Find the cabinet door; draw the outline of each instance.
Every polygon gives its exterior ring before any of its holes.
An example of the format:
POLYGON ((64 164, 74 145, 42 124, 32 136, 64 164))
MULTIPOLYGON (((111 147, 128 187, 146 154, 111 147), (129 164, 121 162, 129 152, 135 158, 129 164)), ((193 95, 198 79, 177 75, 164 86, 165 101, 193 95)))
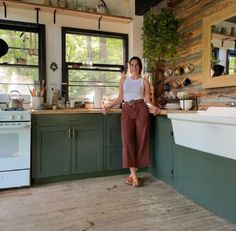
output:
POLYGON ((173 184, 173 141, 171 121, 166 117, 164 116, 158 116, 156 117, 155 126, 155 138, 154 159, 154 165, 156 169, 156 170, 155 174, 159 177, 165 181, 170 184, 173 184))
POLYGON ((105 169, 108 170, 115 170, 122 169, 122 150, 121 133, 120 118, 120 114, 111 114, 107 116, 106 115, 105 130, 105 157, 105 169))
POLYGON ((65 126, 59 126, 57 127, 40 127, 35 130, 35 143, 33 151, 35 160, 33 167, 35 168, 35 178, 46 177, 59 176, 66 175, 71 173, 71 139, 69 139, 69 127, 65 126))
POLYGON ((103 167, 103 135, 102 128, 98 127, 89 127, 77 126, 73 126, 73 130, 72 147, 72 173, 86 173, 93 172, 102 171, 103 167))

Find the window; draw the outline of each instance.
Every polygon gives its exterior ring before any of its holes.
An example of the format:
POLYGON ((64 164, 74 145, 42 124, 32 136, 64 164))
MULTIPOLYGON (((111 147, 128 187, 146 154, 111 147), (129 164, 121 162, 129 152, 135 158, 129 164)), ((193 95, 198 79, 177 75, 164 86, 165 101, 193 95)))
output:
POLYGON ((227 49, 226 65, 226 74, 235 74, 236 72, 236 54, 235 50, 227 49))
POLYGON ((0 94, 8 94, 12 90, 18 90, 22 94, 30 95, 29 89, 34 83, 34 81, 45 79, 46 75, 45 62, 45 26, 39 24, 27 23, 12 21, 0 20, 0 38, 5 41, 8 47, 7 53, 0 58, 0 94))
POLYGON ((117 97, 118 93, 118 87, 120 78, 120 74, 128 60, 128 34, 107 33, 109 32, 92 31, 68 28, 62 28, 62 62, 63 67, 62 80, 62 94, 65 94, 67 99, 71 99, 87 101, 93 101, 96 89, 100 89, 103 93, 103 96, 109 98, 109 99, 117 97))

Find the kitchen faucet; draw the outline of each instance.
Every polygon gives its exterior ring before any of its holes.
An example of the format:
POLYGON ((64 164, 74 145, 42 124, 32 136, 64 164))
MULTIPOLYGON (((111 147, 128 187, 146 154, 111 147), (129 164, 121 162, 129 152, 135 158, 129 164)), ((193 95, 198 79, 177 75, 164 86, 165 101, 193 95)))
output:
POLYGON ((234 101, 230 101, 227 103, 225 104, 231 107, 236 107, 236 97, 229 96, 225 95, 219 95, 218 98, 218 103, 221 97, 222 98, 232 99, 234 101))

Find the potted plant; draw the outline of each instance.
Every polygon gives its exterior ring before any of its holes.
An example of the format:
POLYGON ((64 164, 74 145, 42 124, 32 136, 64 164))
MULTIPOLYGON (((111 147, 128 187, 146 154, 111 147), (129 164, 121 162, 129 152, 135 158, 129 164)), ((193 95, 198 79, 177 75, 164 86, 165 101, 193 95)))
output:
POLYGON ((147 72, 151 73, 151 99, 154 104, 162 105, 161 96, 164 90, 164 82, 165 78, 164 76, 165 66, 169 65, 173 62, 175 57, 177 53, 177 48, 180 43, 180 39, 177 31, 180 24, 180 20, 175 17, 172 11, 168 8, 162 8, 159 14, 156 14, 153 10, 149 10, 146 15, 144 21, 142 29, 143 47, 143 56, 146 62, 146 66, 147 72))
POLYGON ((179 35, 177 31, 180 24, 180 20, 175 17, 172 11, 168 8, 162 8, 159 14, 155 13, 152 9, 148 11, 145 17, 142 29, 143 49, 143 55, 147 62, 147 69, 152 72, 156 70, 160 64, 165 64, 173 61, 176 55, 177 48, 180 43, 179 35))

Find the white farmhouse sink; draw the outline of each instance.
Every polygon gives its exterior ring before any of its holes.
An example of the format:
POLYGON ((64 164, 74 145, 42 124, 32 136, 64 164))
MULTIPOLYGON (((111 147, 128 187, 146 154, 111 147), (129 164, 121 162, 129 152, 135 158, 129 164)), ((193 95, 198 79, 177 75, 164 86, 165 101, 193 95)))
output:
POLYGON ((167 116, 171 119, 173 128, 175 143, 184 146, 206 152, 236 160, 236 108, 220 107, 210 107, 205 111, 198 111, 195 113, 168 113, 167 116))

